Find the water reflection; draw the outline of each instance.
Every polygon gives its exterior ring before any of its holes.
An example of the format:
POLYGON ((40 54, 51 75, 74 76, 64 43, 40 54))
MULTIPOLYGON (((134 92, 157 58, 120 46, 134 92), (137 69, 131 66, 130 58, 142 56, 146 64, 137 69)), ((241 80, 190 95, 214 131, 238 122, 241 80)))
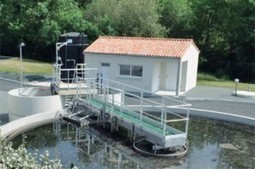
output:
MULTIPOLYGON (((189 150, 185 158, 177 159, 172 159, 145 157, 135 152, 124 144, 125 140, 116 140, 101 133, 92 128, 90 128, 83 130, 79 130, 71 125, 62 124, 54 125, 48 125, 32 130, 26 134, 27 136, 27 146, 30 152, 34 152, 38 148, 39 153, 48 150, 50 153, 52 158, 57 158, 61 159, 64 168, 68 168, 72 162, 79 168, 104 168, 108 169, 117 168, 135 168, 139 169, 146 168, 191 169, 201 169, 208 168, 212 169, 233 168, 255 168, 255 132, 254 128, 222 122, 200 119, 191 119, 189 129, 189 150), (231 145, 232 147, 221 146, 221 144, 227 145, 231 145)), ((16 138, 15 140, 16 144, 22 138, 16 138)))

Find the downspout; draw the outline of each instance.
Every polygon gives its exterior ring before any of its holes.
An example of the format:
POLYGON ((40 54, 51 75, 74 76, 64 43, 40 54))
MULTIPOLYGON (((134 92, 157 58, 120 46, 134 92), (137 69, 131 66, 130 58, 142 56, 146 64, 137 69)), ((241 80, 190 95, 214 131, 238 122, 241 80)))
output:
POLYGON ((178 60, 177 75, 176 90, 176 96, 178 97, 180 94, 181 81, 182 67, 182 63, 181 58, 179 59, 178 60))

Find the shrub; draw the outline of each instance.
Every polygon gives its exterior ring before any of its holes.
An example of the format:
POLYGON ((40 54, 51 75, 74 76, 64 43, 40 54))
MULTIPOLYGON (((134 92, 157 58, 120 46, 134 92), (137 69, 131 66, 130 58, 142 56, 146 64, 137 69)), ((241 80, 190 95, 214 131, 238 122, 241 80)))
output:
POLYGON ((61 167, 60 160, 52 160, 49 158, 49 154, 46 150, 45 155, 38 155, 38 153, 36 153, 32 154, 28 152, 24 145, 25 144, 20 145, 16 150, 12 146, 12 142, 8 142, 5 140, 0 138, 0 168, 3 169, 15 168, 19 169, 23 168, 30 169, 60 169, 61 167))

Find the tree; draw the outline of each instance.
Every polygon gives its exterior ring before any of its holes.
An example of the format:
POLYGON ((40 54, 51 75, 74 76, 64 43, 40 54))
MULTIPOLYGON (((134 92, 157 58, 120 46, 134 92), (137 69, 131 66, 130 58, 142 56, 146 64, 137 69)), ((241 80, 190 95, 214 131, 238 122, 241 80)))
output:
POLYGON ((113 28, 117 27, 114 25, 116 21, 116 8, 117 0, 95 0, 88 4, 86 8, 85 13, 86 20, 87 20, 95 25, 98 29, 98 33, 101 35, 116 35, 117 33, 115 29, 113 28))
POLYGON ((157 5, 155 0, 142 0, 138 1, 134 0, 96 0, 91 2, 87 7, 86 12, 86 19, 91 22, 95 24, 100 30, 100 34, 107 35, 112 35, 133 36, 164 36, 167 30, 159 24, 159 16, 157 12, 157 5))
POLYGON ((192 13, 190 6, 189 0, 170 0, 172 1, 166 0, 159 0, 159 12, 161 15, 160 19, 160 23, 165 27, 167 28, 167 36, 172 38, 174 37, 178 38, 187 37, 191 37, 192 35, 191 33, 190 35, 192 13))
POLYGON ((55 44, 57 41, 60 34, 67 32, 89 32, 93 36, 97 33, 97 29, 90 23, 84 19, 84 15, 83 11, 79 8, 77 3, 73 0, 51 0, 39 1, 41 0, 32 1, 20 0, 22 1, 8 0, 4 0, 2 7, 2 13, 3 18, 1 18, 2 22, 0 23, 2 35, 1 38, 2 52, 8 55, 18 55, 18 50, 14 50, 19 43, 23 41, 27 44, 25 52, 29 53, 30 57, 36 58, 37 59, 50 60, 54 58, 53 56, 55 53, 55 44))
POLYGON ((198 43, 202 52, 200 56, 205 62, 200 62, 200 68, 205 71, 212 72, 220 75, 218 76, 227 76, 231 78, 236 77, 242 77, 242 81, 250 81, 254 80, 254 50, 252 49, 254 45, 254 22, 254 13, 255 7, 253 1, 247 0, 210 1, 206 0, 193 0, 191 4, 194 14, 193 23, 194 27, 193 28, 194 36, 198 43), (237 73, 241 70, 247 73, 237 73), (252 64, 248 63, 252 61, 252 64))

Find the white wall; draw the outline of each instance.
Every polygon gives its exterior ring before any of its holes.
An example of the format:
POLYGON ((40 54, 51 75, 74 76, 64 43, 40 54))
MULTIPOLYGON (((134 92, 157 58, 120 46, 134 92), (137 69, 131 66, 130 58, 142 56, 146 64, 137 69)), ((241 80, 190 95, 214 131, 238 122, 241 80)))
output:
POLYGON ((0 136, 1 138, 5 138, 8 137, 8 139, 12 139, 13 138, 19 134, 23 132, 27 131, 33 128, 46 124, 53 122, 59 114, 59 112, 55 111, 53 112, 47 112, 35 114, 30 116, 21 118, 14 121, 12 121, 2 126, 0 126, 0 136))
POLYGON ((85 53, 85 60, 86 64, 90 67, 97 67, 100 73, 101 67, 102 62, 106 63, 110 63, 110 68, 108 73, 109 77, 108 78, 112 80, 116 81, 147 90, 154 92, 160 89, 161 84, 160 83, 160 76, 162 75, 161 70, 162 63, 166 63, 166 79, 165 90, 175 90, 176 86, 177 74, 177 67, 178 59, 172 58, 145 57, 137 56, 129 56, 113 55, 97 54, 85 53), (119 64, 125 64, 143 66, 143 77, 124 77, 119 75, 119 64))
POLYGON ((61 96, 57 95, 42 96, 38 97, 20 96, 18 92, 19 89, 14 89, 10 91, 9 91, 8 95, 9 111, 9 117, 10 121, 14 120, 18 118, 27 116, 43 112, 58 111, 63 110, 64 106, 64 100, 61 96))
POLYGON ((192 45, 191 45, 184 56, 182 58, 182 62, 188 60, 187 73, 187 78, 186 86, 185 88, 187 92, 189 90, 196 86, 197 78, 198 62, 199 53, 197 49, 192 45))
POLYGON ((155 58, 150 58, 144 59, 143 57, 133 56, 129 56, 109 55, 88 54, 85 54, 85 60, 86 64, 90 67, 94 67, 98 68, 99 73, 101 69, 101 62, 110 63, 110 67, 108 75, 109 75, 109 79, 123 83, 140 88, 147 90, 151 90, 152 86, 151 83, 152 81, 153 67, 155 60, 155 58), (132 65, 143 66, 143 76, 141 77, 128 77, 120 76, 119 73, 119 65, 121 64, 127 64, 132 65))
POLYGON ((6 92, 0 91, 0 114, 8 114, 8 92, 6 92))

